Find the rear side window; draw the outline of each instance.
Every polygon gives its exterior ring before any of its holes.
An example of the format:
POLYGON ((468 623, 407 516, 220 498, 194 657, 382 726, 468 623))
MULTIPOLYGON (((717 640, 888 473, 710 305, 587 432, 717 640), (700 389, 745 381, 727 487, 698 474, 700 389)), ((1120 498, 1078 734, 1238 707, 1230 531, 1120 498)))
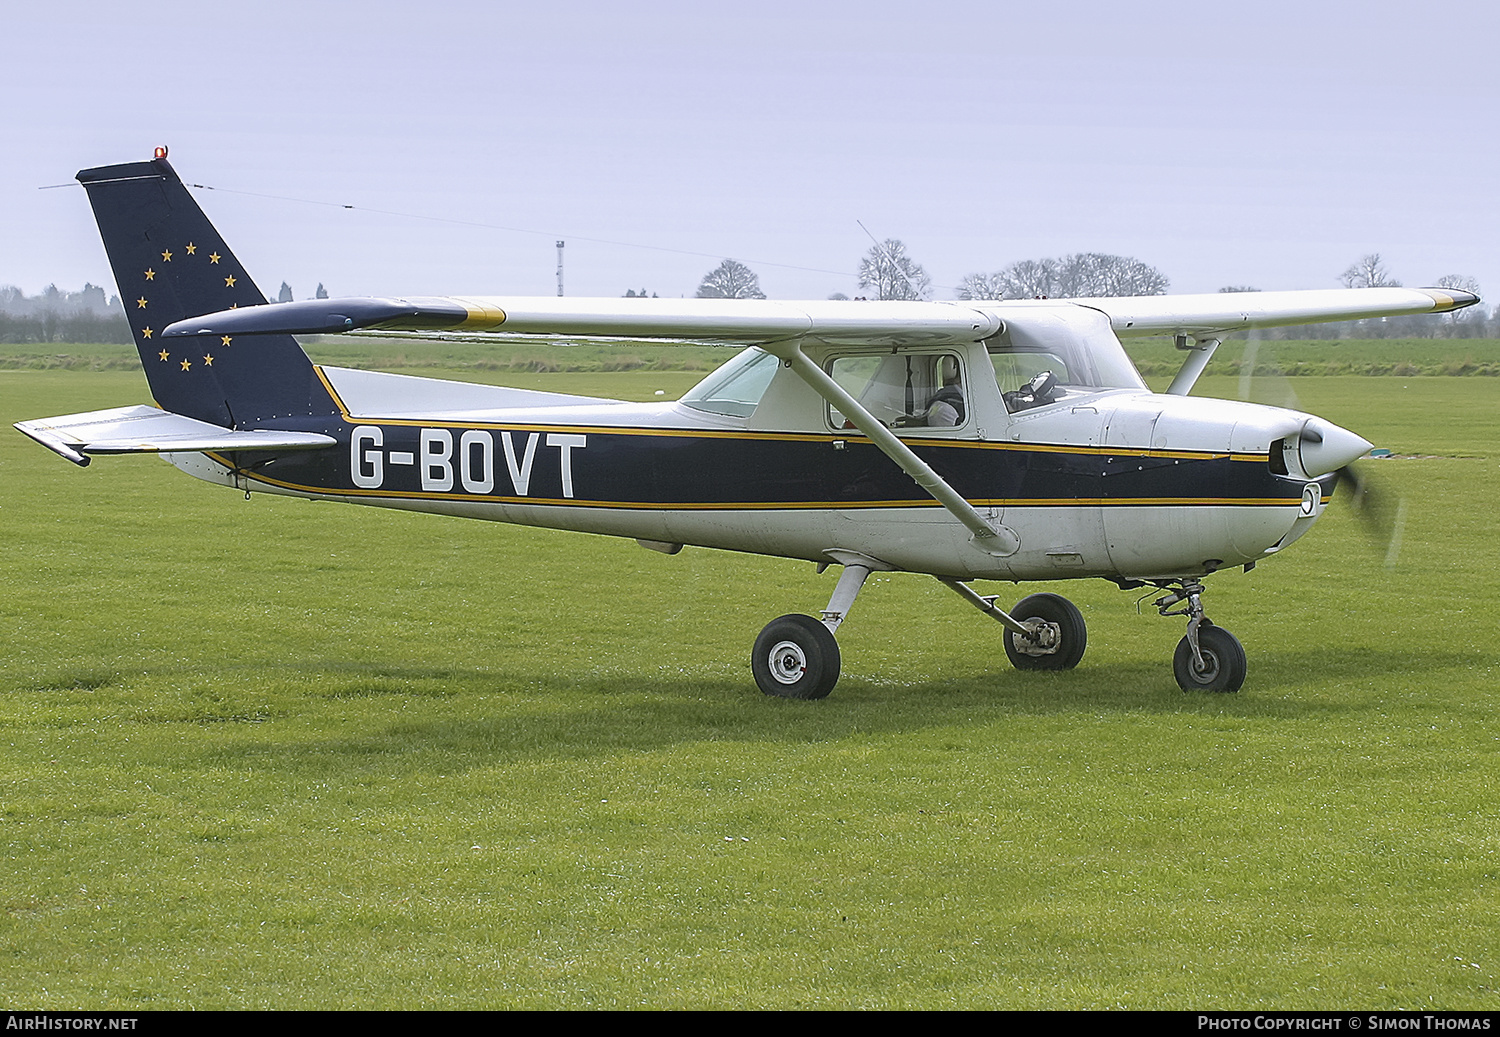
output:
MULTIPOLYGON (((884 353, 839 357, 829 367, 830 376, 879 421, 893 429, 959 427, 967 420, 968 398, 959 357, 950 353, 884 353)), ((854 428, 845 416, 830 404, 828 411, 829 426, 835 429, 854 428)))

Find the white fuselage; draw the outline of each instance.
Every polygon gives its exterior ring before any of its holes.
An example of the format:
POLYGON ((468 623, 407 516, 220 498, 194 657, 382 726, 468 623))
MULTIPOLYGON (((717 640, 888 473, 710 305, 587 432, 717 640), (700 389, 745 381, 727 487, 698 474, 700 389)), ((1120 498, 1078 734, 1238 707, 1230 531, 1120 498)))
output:
MULTIPOLYGON (((1057 401, 1009 410, 984 343, 953 350, 962 363, 968 404, 959 426, 903 429, 901 438, 949 480, 986 519, 1014 533, 1015 549, 988 547, 845 423, 804 383, 780 365, 745 414, 699 401, 635 404, 330 368, 320 372, 342 408, 341 420, 321 428, 340 445, 236 472, 220 455, 171 454, 168 459, 195 476, 244 489, 636 538, 661 546, 684 544, 822 561, 853 553, 897 569, 968 579, 1044 580, 1099 576, 1133 579, 1193 575, 1256 561, 1285 547, 1321 515, 1332 481, 1298 467, 1294 448, 1310 416, 1275 408, 1117 388, 1069 388, 1057 401)), ((830 364, 848 348, 815 358, 830 364)))

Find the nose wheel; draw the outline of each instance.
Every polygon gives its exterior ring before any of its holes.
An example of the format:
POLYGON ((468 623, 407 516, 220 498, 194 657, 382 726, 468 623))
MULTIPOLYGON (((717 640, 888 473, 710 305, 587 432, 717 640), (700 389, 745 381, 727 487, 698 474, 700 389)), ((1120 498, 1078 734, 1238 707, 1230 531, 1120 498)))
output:
POLYGON ((1175 676, 1181 688, 1186 691, 1194 690, 1229 693, 1238 691, 1243 683, 1247 668, 1245 652, 1237 638, 1226 630, 1205 622, 1197 630, 1197 657, 1188 636, 1184 636, 1179 642, 1174 653, 1173 666, 1175 676))
POLYGON ((1174 676, 1183 691, 1205 691, 1230 694, 1240 690, 1247 672, 1247 659, 1242 645, 1230 632, 1213 624, 1205 615, 1201 601, 1204 586, 1196 580, 1184 580, 1179 589, 1153 602, 1162 616, 1185 615, 1189 617, 1187 631, 1175 649, 1173 663, 1174 676), (1182 609, 1171 609, 1180 602, 1186 603, 1182 609))

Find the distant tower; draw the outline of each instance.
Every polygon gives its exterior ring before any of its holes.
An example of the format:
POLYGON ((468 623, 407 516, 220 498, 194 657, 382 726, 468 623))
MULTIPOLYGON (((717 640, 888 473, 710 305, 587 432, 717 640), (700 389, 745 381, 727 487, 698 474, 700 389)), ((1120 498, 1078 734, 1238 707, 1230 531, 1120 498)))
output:
POLYGON ((561 298, 564 294, 563 269, 563 250, 566 243, 562 240, 556 241, 557 255, 557 295, 561 298))

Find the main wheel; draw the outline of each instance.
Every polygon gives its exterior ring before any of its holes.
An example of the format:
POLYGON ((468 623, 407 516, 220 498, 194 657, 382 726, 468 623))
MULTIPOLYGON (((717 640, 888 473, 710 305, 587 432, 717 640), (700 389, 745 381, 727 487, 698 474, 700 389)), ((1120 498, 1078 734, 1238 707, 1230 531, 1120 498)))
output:
POLYGON ((1020 622, 1037 618, 1050 626, 1040 646, 1006 629, 1004 635, 1004 647, 1012 665, 1021 670, 1058 670, 1075 668, 1083 657, 1086 646, 1086 628, 1084 619, 1078 608, 1066 598, 1050 593, 1039 593, 1023 598, 1009 614, 1020 622))
POLYGON ((1211 625, 1205 621, 1198 629, 1198 642, 1204 665, 1201 669, 1195 665, 1191 645, 1185 635, 1176 646, 1173 662, 1174 675, 1183 691, 1199 690, 1226 693, 1236 692, 1241 688, 1247 672, 1247 661, 1243 647, 1232 634, 1220 627, 1211 625))
POLYGON ((757 685, 766 695, 803 699, 821 699, 830 693, 838 679, 841 659, 839 647, 833 634, 821 621, 802 614, 790 614, 778 618, 767 625, 756 639, 752 656, 752 668, 757 685))

